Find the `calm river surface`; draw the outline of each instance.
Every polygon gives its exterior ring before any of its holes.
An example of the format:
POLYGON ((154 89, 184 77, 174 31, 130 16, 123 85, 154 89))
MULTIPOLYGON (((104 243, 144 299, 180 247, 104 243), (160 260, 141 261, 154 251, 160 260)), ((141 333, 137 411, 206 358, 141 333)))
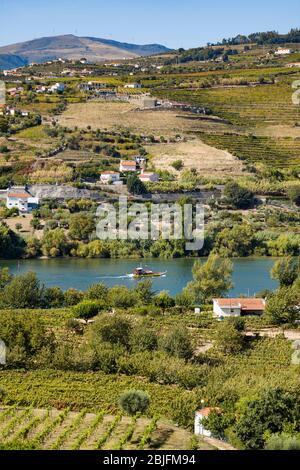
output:
MULTIPOLYGON (((34 271, 42 282, 48 286, 59 286, 64 290, 70 287, 84 290, 93 283, 102 282, 109 287, 122 284, 132 288, 138 281, 126 276, 136 267, 140 265, 139 260, 101 259, 35 259, 33 260, 0 260, 0 267, 8 266, 13 274, 23 273, 29 271, 34 271)), ((276 287, 277 283, 270 278, 269 272, 275 261, 271 258, 240 258, 233 260, 234 266, 233 281, 235 286, 229 294, 237 296, 242 294, 250 296, 263 289, 267 288, 271 289, 276 287)), ((179 292, 192 278, 191 270, 194 262, 192 259, 175 259, 169 260, 155 259, 143 260, 142 266, 146 266, 155 271, 167 271, 166 276, 152 279, 154 290, 167 290, 173 295, 179 292)))

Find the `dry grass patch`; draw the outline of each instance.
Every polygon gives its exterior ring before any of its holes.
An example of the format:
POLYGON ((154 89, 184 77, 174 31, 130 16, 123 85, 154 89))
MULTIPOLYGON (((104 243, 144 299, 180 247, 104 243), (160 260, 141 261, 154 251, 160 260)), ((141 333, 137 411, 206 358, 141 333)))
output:
POLYGON ((69 105, 68 109, 58 118, 60 125, 70 127, 79 127, 83 128, 90 126, 94 129, 104 129, 118 131, 126 128, 135 133, 146 134, 152 134, 158 137, 162 135, 166 137, 173 136, 177 134, 185 134, 200 131, 209 131, 213 128, 216 131, 221 131, 226 129, 226 125, 220 121, 184 112, 167 110, 163 111, 136 111, 134 105, 129 103, 113 102, 108 103, 104 102, 90 102, 86 103, 74 104, 69 105))
POLYGON ((167 170, 175 174, 179 173, 172 167, 172 163, 180 159, 184 165, 183 170, 194 168, 201 174, 206 174, 241 175, 243 171, 243 164, 229 152, 215 148, 205 144, 200 139, 197 139, 186 142, 182 142, 171 144, 156 144, 147 146, 147 150, 153 157, 152 161, 157 169, 167 170))

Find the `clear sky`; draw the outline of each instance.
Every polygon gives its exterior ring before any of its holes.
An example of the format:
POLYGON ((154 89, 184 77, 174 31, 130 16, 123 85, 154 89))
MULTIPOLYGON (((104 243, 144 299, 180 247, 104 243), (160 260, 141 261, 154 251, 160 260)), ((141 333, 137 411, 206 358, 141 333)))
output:
POLYGON ((93 36, 140 44, 157 42, 174 48, 183 47, 188 48, 220 40, 224 37, 231 37, 241 33, 245 34, 258 31, 275 30, 286 33, 291 27, 299 27, 300 11, 300 0, 252 0, 247 2, 240 0, 103 0, 0 0, 0 46, 46 36, 50 36, 71 33, 80 36, 93 36))

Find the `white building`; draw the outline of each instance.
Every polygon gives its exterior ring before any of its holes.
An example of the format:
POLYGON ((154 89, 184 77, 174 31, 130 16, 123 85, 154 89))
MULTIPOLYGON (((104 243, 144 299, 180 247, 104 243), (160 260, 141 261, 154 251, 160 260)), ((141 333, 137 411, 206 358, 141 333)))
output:
POLYGON ((7 209, 17 208, 19 211, 23 213, 30 212, 34 209, 38 207, 39 203, 39 199, 34 197, 23 187, 13 187, 7 190, 6 204, 7 209))
POLYGON ((135 172, 137 168, 136 162, 132 160, 121 160, 120 162, 120 166, 119 168, 120 172, 135 172))
POLYGON ((194 434, 197 435, 209 437, 213 436, 210 430, 204 428, 203 423, 202 425, 203 418, 207 418, 211 412, 212 411, 221 411, 217 408, 214 408, 206 407, 195 412, 194 427, 194 434))
POLYGON ((228 317, 237 317, 247 315, 261 315, 264 313, 265 305, 265 300, 261 298, 219 298, 217 299, 213 299, 213 313, 216 318, 222 319, 228 317))
POLYGON ((60 93, 64 92, 65 88, 65 85, 62 83, 56 83, 50 87, 49 90, 49 91, 53 93, 57 92, 60 93))
POLYGON ((142 88, 142 84, 136 83, 127 83, 129 84, 125 84, 124 87, 125 88, 134 89, 138 89, 142 88))
POLYGON ((118 182, 120 182, 120 175, 118 172, 110 171, 105 171, 101 173, 100 179, 101 183, 106 184, 114 184, 118 182))
POLYGON ((143 182, 157 182, 159 179, 158 175, 156 173, 152 172, 147 172, 143 170, 142 170, 141 174, 137 177, 143 182))
POLYGON ((282 48, 278 48, 276 52, 275 50, 275 55, 287 55, 291 54, 291 49, 285 48, 287 49, 282 48))

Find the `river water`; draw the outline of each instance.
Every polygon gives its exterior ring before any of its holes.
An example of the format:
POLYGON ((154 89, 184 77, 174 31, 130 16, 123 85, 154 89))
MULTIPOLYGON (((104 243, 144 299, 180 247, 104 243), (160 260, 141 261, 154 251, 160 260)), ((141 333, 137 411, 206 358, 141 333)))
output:
MULTIPOLYGON (((135 286, 138 281, 129 276, 133 269, 140 265, 140 261, 127 259, 68 259, 45 259, 15 260, 0 260, 0 267, 8 266, 13 274, 23 273, 29 271, 36 272, 40 280, 47 286, 59 286, 64 290, 71 287, 84 290, 93 283, 102 282, 109 287, 116 285, 125 285, 129 287, 135 286)), ((265 288, 275 289, 278 283, 270 278, 270 270, 275 262, 275 258, 239 258, 233 260, 234 267, 233 278, 234 287, 229 294, 235 296, 244 295, 251 296, 265 288)), ((148 260, 143 260, 142 267, 146 266, 155 271, 168 271, 164 277, 152 278, 154 291, 168 290, 172 296, 181 291, 192 278, 193 259, 172 259, 166 260, 153 258, 148 260)))

